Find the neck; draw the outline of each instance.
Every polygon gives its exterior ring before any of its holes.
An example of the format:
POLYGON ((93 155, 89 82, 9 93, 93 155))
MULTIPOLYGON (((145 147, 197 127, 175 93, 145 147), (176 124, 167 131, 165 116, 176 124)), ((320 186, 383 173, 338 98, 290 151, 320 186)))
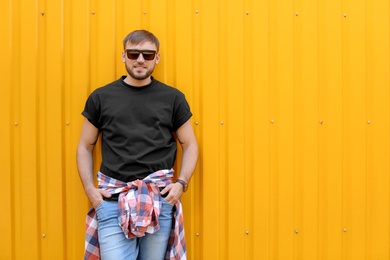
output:
POLYGON ((129 85, 136 87, 142 87, 147 85, 151 83, 151 77, 145 78, 147 79, 140 80, 133 78, 129 76, 127 76, 123 81, 129 85))

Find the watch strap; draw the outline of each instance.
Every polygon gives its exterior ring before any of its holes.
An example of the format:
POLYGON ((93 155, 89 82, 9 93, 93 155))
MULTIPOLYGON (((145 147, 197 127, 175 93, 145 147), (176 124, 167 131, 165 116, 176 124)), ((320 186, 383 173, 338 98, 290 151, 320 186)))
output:
POLYGON ((188 183, 187 183, 181 179, 178 179, 174 182, 176 183, 180 183, 183 187, 183 192, 185 192, 186 191, 188 187, 188 183))

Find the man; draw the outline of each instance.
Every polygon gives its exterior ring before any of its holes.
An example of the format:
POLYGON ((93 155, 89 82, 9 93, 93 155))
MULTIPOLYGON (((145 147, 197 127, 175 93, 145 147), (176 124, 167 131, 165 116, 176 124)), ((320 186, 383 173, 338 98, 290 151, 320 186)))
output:
POLYGON ((85 117, 77 151, 77 162, 79 173, 85 192, 93 207, 87 219, 88 223, 86 250, 85 259, 98 259, 99 255, 104 260, 136 259, 140 260, 185 259, 185 243, 178 234, 183 228, 180 198, 186 190, 196 165, 198 154, 198 147, 190 120, 192 114, 183 94, 178 90, 159 82, 151 76, 160 59, 158 39, 150 32, 143 30, 136 30, 126 36, 123 42, 124 48, 122 59, 126 67, 127 75, 103 87, 96 89, 88 98, 82 115, 85 117), (94 187, 93 174, 93 150, 101 132, 102 161, 98 175, 99 188, 94 187), (181 168, 176 181, 172 181, 172 170, 176 157, 176 138, 182 148, 181 168), (97 228, 97 234, 92 232, 97 228))

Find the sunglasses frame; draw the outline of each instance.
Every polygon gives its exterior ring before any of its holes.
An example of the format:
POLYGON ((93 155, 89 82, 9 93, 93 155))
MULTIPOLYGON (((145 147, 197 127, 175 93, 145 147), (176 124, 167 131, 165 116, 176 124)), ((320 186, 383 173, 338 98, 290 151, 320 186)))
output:
POLYGON ((141 53, 142 55, 144 60, 150 61, 155 59, 155 57, 157 53, 157 51, 153 50, 146 50, 130 49, 126 49, 125 52, 128 59, 133 60, 137 60, 139 57, 141 53), (135 54, 136 55, 138 56, 135 57, 135 54), (133 55, 134 55, 134 56, 130 56, 133 55), (150 57, 151 56, 153 57, 150 57))

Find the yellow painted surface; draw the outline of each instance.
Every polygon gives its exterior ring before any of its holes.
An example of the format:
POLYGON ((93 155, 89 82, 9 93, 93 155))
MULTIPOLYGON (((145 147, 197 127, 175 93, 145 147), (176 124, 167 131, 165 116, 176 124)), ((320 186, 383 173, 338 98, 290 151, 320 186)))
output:
POLYGON ((94 89, 116 79, 125 72, 121 58, 122 40, 128 32, 140 28, 151 30, 161 41, 161 61, 154 74, 156 78, 176 87, 185 93, 194 114, 192 121, 201 149, 199 162, 188 192, 183 196, 189 260, 236 260, 240 259, 299 260, 353 260, 390 259, 390 5, 388 0, 357 0, 297 1, 275 0, 178 1, 168 0, 54 1, 0 0, 2 11, 0 18, 0 80, 1 84, 0 121, 2 180, 0 227, 0 259, 81 259, 84 245, 84 218, 89 206, 77 174, 75 155, 82 119, 81 112, 88 94, 94 89))

